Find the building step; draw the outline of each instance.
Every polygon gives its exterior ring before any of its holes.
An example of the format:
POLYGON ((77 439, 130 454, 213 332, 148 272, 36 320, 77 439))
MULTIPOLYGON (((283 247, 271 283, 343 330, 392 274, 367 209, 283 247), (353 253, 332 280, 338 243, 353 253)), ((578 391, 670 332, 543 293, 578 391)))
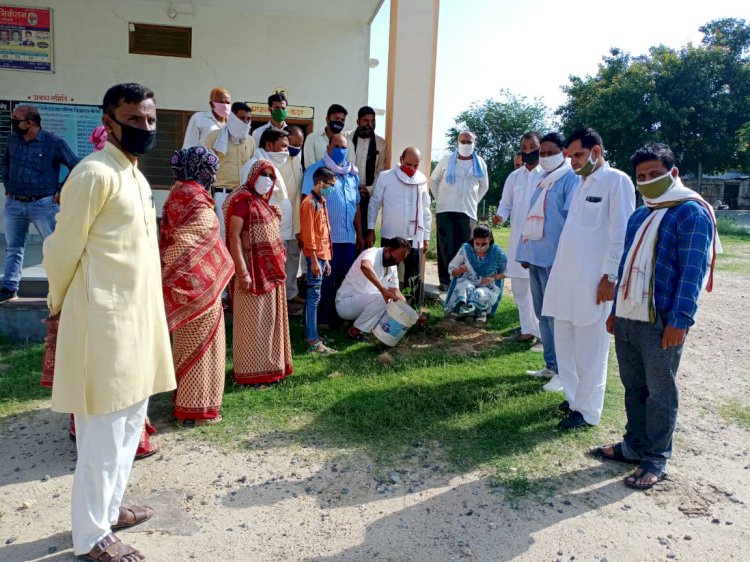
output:
POLYGON ((20 298, 0 305, 0 336, 14 342, 43 342, 47 330, 46 325, 43 321, 47 318, 49 314, 45 298, 20 298))

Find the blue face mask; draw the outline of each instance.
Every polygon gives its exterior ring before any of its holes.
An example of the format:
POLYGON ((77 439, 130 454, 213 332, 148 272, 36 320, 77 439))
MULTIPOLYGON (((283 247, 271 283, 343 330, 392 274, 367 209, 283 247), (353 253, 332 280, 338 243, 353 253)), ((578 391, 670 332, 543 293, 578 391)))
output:
POLYGON ((327 186, 321 189, 321 195, 326 198, 333 194, 335 188, 329 185, 325 185, 327 186))
POLYGON ((337 165, 341 165, 346 159, 348 153, 348 149, 344 148, 337 147, 333 147, 331 153, 331 158, 337 165))
POLYGON ((288 145, 288 150, 290 157, 295 157, 299 155, 302 149, 302 147, 295 147, 290 145, 289 147, 288 145))

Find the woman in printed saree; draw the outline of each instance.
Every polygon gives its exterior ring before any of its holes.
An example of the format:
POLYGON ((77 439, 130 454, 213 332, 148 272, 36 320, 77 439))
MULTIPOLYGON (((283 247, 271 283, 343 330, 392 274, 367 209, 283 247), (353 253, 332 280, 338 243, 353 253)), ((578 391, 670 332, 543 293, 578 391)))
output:
POLYGON ((225 376, 225 328, 221 294, 234 272, 232 260, 221 238, 219 225, 210 191, 218 166, 218 157, 202 145, 176 151, 170 161, 175 181, 163 208, 160 236, 160 247, 164 298, 169 329, 173 335, 172 349, 177 381, 177 388, 173 397, 175 418, 187 426, 219 423, 225 376))
POLYGON ((293 372, 285 284, 285 270, 286 254, 280 231, 281 210, 269 204, 276 178, 275 168, 270 161, 259 159, 252 165, 245 184, 233 192, 224 204, 228 247, 235 264, 236 274, 230 286, 234 319, 233 332, 234 380, 240 384, 261 384, 277 382, 293 372))
POLYGON ((491 229, 485 225, 478 225, 473 232, 473 237, 469 242, 462 245, 448 267, 452 279, 449 287, 444 308, 445 312, 453 316, 472 317, 478 322, 486 322, 488 314, 493 317, 502 295, 507 257, 504 251, 495 243, 491 229))

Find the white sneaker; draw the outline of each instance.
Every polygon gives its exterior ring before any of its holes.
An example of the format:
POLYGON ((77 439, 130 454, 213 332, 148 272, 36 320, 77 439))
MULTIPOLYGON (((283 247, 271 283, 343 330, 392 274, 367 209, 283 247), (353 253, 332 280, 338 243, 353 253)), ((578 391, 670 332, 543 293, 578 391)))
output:
POLYGON ((544 349, 543 344, 541 340, 538 340, 530 349, 530 351, 542 353, 544 352, 544 349))
POLYGON ((548 392, 559 392, 563 391, 563 387, 557 374, 555 374, 550 380, 550 381, 543 386, 543 389, 548 392))
POLYGON ((541 378, 551 378, 557 375, 553 370, 546 368, 535 371, 526 371, 526 374, 534 377, 541 378))

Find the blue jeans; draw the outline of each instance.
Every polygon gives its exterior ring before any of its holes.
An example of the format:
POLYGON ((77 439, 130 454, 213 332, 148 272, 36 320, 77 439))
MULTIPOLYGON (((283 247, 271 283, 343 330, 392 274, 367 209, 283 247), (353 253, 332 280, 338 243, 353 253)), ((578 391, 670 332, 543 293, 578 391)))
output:
POLYGON ((650 465, 649 469, 664 471, 672 450, 672 439, 677 417, 679 397, 675 378, 681 357, 683 345, 662 349, 661 341, 668 317, 664 311, 657 311, 655 324, 619 318, 615 321, 615 345, 621 378, 625 391, 625 404, 627 416, 626 432, 623 438, 623 453, 629 458, 640 459, 642 464, 650 465))
POLYGON ((316 258, 320 266, 320 275, 316 276, 313 274, 311 266, 311 258, 306 257, 307 267, 307 289, 305 305, 305 337, 308 342, 312 342, 319 339, 317 329, 318 317, 318 306, 321 299, 321 286, 323 279, 323 275, 325 268, 325 260, 316 258))
POLYGON ((535 314, 537 317, 544 351, 545 367, 557 373, 558 371, 555 348, 554 337, 554 317, 542 316, 542 306, 551 267, 545 267, 529 265, 528 271, 535 314))
POLYGON ((4 212, 4 220, 6 243, 5 262, 2 289, 17 292, 21 280, 23 261, 29 224, 33 223, 42 240, 46 239, 54 230, 56 224, 55 216, 59 209, 58 205, 54 203, 53 195, 33 202, 21 202, 6 196, 4 212))
POLYGON ((323 279, 322 286, 319 321, 322 324, 327 324, 332 327, 336 326, 341 322, 335 308, 335 299, 338 289, 341 285, 355 260, 357 256, 356 245, 352 243, 332 243, 332 258, 330 262, 331 270, 331 274, 323 279))

